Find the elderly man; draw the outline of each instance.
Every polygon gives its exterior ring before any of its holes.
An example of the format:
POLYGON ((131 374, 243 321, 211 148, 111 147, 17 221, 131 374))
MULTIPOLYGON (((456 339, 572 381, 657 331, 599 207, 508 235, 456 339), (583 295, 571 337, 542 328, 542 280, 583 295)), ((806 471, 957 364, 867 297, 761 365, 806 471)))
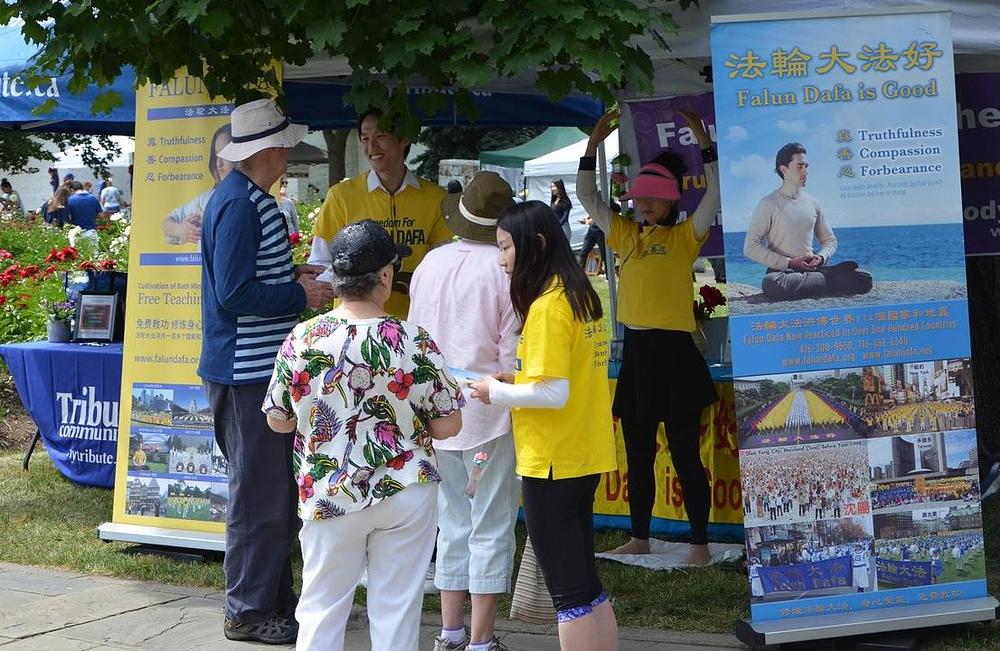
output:
POLYGON ((232 141, 218 154, 237 166, 217 187, 202 215, 202 351, 198 372, 203 381, 214 419, 215 437, 229 464, 229 496, 225 560, 226 588, 225 636, 232 640, 284 643, 296 640, 298 626, 293 616, 297 600, 292 589, 291 550, 298 524, 292 465, 292 434, 274 434, 260 410, 280 346, 305 307, 319 308, 334 298, 330 285, 314 280, 318 269, 306 266, 293 267, 285 220, 268 190, 286 171, 288 152, 305 135, 306 127, 290 124, 272 99, 242 104, 231 113, 232 141))

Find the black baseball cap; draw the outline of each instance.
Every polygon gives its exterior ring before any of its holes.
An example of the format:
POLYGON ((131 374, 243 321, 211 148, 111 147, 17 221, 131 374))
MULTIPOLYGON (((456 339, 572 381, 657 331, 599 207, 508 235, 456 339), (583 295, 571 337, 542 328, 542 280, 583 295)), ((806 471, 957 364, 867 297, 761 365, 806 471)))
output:
POLYGON ((412 250, 408 246, 395 243, 388 231, 374 220, 368 219, 348 225, 337 233, 331 244, 332 269, 334 273, 344 276, 356 276, 374 272, 411 254, 412 250))

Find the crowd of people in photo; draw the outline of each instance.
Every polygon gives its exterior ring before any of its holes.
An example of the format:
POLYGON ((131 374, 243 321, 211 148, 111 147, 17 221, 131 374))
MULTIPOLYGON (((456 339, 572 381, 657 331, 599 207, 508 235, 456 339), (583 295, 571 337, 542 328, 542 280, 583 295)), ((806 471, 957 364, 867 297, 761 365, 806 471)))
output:
POLYGON ((877 484, 873 484, 871 490, 872 508, 875 510, 905 505, 956 501, 975 502, 980 499, 980 494, 978 478, 972 477, 959 477, 933 480, 927 480, 919 491, 914 480, 877 484))
POLYGON ((758 454, 743 454, 740 459, 744 490, 744 520, 749 525, 768 523, 783 523, 844 517, 847 513, 846 505, 868 501, 870 484, 866 446, 853 445, 845 447, 827 448, 806 447, 784 455, 758 454))
POLYGON ((876 541, 875 554, 877 558, 897 561, 931 562, 931 583, 938 583, 945 569, 952 568, 959 577, 967 575, 969 566, 973 563, 977 563, 985 556, 983 532, 979 531, 960 531, 956 532, 876 541))
POLYGON ((754 418, 742 419, 740 423, 741 441, 751 437, 773 441, 787 439, 791 444, 819 440, 838 440, 862 437, 867 430, 858 407, 848 404, 814 388, 795 389, 764 406, 754 418))
POLYGON ((975 428, 974 406, 971 399, 937 400, 882 407, 867 407, 865 415, 866 424, 877 434, 909 434, 975 428))

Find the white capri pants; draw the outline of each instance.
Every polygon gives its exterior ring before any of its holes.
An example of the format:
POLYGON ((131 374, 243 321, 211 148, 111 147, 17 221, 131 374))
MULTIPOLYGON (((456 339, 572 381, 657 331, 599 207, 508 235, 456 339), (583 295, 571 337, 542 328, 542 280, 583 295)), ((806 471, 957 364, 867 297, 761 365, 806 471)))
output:
POLYGON ((295 614, 300 626, 297 641, 297 650, 343 651, 346 627, 358 583, 367 565, 368 571, 367 601, 372 651, 417 651, 424 581, 434 544, 437 522, 437 484, 411 484, 398 493, 367 509, 327 520, 305 521, 299 535, 303 558, 303 587, 295 614))

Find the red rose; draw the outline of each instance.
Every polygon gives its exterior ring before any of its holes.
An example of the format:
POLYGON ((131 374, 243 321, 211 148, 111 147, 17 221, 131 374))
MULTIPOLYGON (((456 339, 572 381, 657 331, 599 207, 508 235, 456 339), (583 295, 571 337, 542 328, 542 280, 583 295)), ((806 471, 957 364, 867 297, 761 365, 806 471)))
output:
POLYGON ((0 295, 0 305, 3 305, 7 300, 7 296, 3 295, 0 295))
POLYGON ((46 264, 50 263, 57 259, 58 259, 59 253, 55 248, 52 248, 44 260, 46 264))
POLYGON ((112 270, 116 268, 117 262, 111 259, 106 259, 99 262, 100 269, 105 270, 112 270))
POLYGON ((79 268, 85 271, 96 271, 97 267, 94 262, 87 260, 80 263, 79 268))
POLYGON ((79 257, 79 253, 77 249, 71 246, 66 246, 59 252, 64 255, 61 259, 65 259, 67 258, 73 260, 77 259, 79 257))
POLYGON ((3 249, 0 249, 0 259, 12 259, 13 255, 8 251, 3 249))
POLYGON ((292 245, 298 245, 301 241, 301 235, 298 233, 291 233, 289 236, 289 240, 292 245))
POLYGON ((56 272, 56 268, 55 265, 49 265, 45 270, 45 275, 50 275, 56 272))

